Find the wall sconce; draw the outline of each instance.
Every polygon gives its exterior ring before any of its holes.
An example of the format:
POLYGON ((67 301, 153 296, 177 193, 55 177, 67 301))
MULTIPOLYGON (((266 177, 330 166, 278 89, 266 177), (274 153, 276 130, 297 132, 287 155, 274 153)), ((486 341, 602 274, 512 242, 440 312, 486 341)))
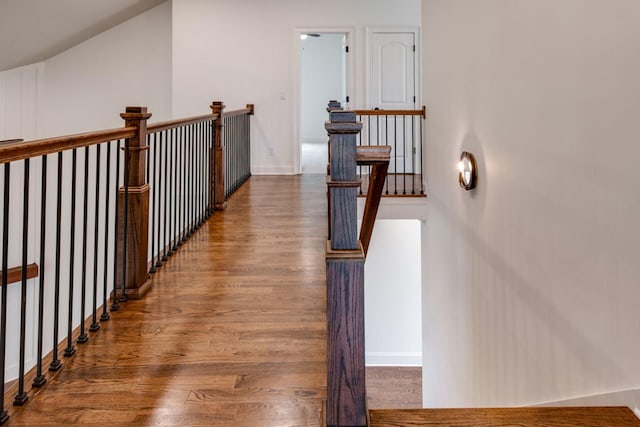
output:
POLYGON ((470 190, 476 187, 477 183, 477 165, 474 155, 468 152, 464 151, 461 154, 459 164, 458 162, 459 178, 459 182, 460 186, 466 190, 470 190))

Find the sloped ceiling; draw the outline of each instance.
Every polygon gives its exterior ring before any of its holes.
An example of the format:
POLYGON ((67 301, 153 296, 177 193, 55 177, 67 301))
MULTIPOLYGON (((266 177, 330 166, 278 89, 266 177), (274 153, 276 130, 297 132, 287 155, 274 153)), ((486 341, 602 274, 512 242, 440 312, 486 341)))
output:
POLYGON ((0 0, 0 71, 34 63, 47 59, 168 0, 0 0))

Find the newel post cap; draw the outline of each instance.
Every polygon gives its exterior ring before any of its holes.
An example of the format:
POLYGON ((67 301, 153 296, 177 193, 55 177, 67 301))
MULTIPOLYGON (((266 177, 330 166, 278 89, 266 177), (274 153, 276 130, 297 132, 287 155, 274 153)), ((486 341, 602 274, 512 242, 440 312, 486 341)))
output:
POLYGON ((352 111, 335 110, 330 112, 330 121, 325 122, 325 128, 329 134, 358 134, 362 128, 362 123, 356 121, 356 113, 352 111))
POLYGON ((212 111, 212 114, 219 114, 225 107, 224 103, 221 101, 213 101, 210 107, 212 111))
POLYGON ((146 120, 150 118, 152 114, 147 112, 147 107, 135 107, 129 106, 125 108, 125 113, 121 113, 120 116, 125 120, 146 120))

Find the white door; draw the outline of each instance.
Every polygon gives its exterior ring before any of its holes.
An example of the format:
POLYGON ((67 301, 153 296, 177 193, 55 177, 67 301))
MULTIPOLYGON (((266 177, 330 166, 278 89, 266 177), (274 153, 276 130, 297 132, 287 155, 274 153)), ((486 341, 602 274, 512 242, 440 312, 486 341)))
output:
MULTIPOLYGON (((412 110, 416 108, 416 33, 412 31, 397 32, 371 31, 369 35, 370 56, 369 83, 369 109, 392 110, 412 110)), ((376 125, 367 130, 371 141, 387 140, 387 144, 392 146, 392 160, 389 167, 389 173, 411 174, 414 170, 414 156, 409 155, 415 146, 416 129, 411 117, 383 117, 375 118, 376 125)))

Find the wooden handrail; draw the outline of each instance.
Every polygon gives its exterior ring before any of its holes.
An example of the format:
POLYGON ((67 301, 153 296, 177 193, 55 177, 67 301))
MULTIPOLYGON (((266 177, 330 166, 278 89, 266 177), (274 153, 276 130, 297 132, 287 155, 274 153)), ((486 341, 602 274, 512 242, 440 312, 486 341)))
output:
POLYGON ((423 106, 421 110, 363 110, 354 110, 356 115, 365 116, 396 116, 400 115, 405 116, 421 116, 426 119, 426 106, 423 106))
POLYGON ((18 142, 5 145, 0 145, 0 164, 17 161, 76 148, 80 148, 105 142, 134 137, 136 133, 136 127, 126 127, 122 128, 112 129, 94 132, 77 134, 45 139, 36 140, 24 142, 18 142))
POLYGON ((391 146, 358 146, 356 153, 357 165, 372 165, 369 181, 369 185, 366 199, 359 239, 362 245, 365 256, 366 257, 371 239, 378 210, 382 195, 391 153, 391 146))
MULTIPOLYGON (((8 285, 14 283, 20 282, 22 279, 22 267, 15 267, 7 270, 8 279, 7 282, 8 285)), ((37 264, 33 263, 26 266, 26 275, 27 279, 32 279, 38 276, 39 272, 39 268, 37 264)), ((0 271, 0 275, 3 273, 0 271)), ((0 286, 2 286, 2 283, 0 283, 0 286)))
POLYGON ((384 146, 358 146, 356 152, 356 157, 357 165, 372 165, 378 163, 385 162, 389 162, 390 158, 391 146, 386 145, 384 146))
POLYGON ((240 109, 227 112, 223 112, 223 117, 230 117, 244 115, 253 115, 254 113, 254 104, 247 104, 246 108, 244 109, 240 109))
POLYGON ((20 138, 18 139, 12 139, 0 140, 0 145, 4 145, 8 144, 15 143, 23 142, 25 140, 20 138))
POLYGON ((217 117, 217 115, 211 114, 197 116, 181 119, 171 120, 148 125, 147 130, 147 134, 154 133, 187 125, 199 123, 210 120, 215 120, 217 117))

